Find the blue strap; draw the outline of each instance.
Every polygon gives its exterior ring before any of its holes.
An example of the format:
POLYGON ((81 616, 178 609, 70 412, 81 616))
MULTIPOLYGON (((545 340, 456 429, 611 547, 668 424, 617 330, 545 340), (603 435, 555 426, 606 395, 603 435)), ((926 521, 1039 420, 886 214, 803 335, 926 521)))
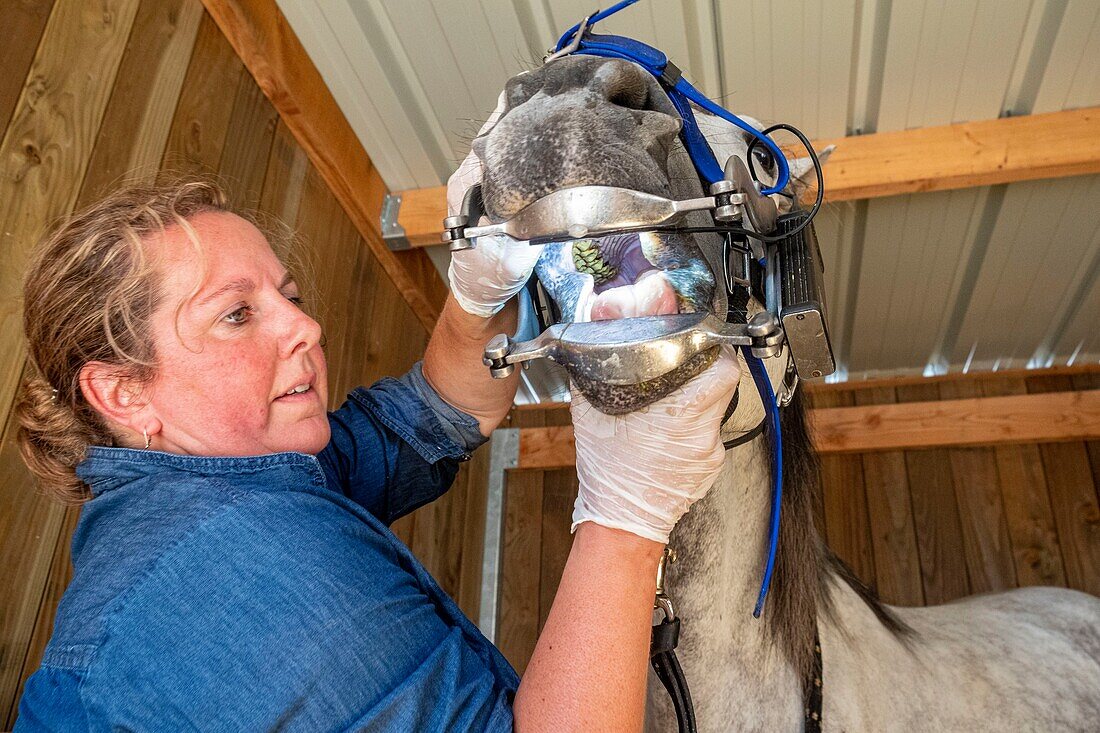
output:
POLYGON ((750 346, 741 346, 742 352, 762 400, 769 432, 772 437, 773 447, 773 491, 770 515, 768 550, 761 587, 753 613, 756 618, 760 617, 771 583, 779 537, 783 476, 782 438, 779 420, 779 408, 767 373, 762 361, 751 353, 750 346))
MULTIPOLYGON (((771 153, 777 164, 779 174, 776 185, 762 190, 765 195, 781 192, 789 183, 789 169, 785 156, 771 139, 741 119, 710 100, 679 74, 673 82, 666 75, 670 61, 662 51, 637 40, 621 36, 585 33, 575 53, 628 60, 641 66, 654 76, 665 83, 666 92, 684 121, 683 141, 700 176, 710 183, 716 182, 724 177, 721 166, 699 130, 690 103, 694 103, 709 112, 731 123, 758 139, 771 153)), ((638 1, 624 0, 608 10, 593 15, 589 22, 589 28, 596 22, 638 1)), ((566 32, 559 41, 556 50, 562 50, 579 29, 579 24, 566 32)))

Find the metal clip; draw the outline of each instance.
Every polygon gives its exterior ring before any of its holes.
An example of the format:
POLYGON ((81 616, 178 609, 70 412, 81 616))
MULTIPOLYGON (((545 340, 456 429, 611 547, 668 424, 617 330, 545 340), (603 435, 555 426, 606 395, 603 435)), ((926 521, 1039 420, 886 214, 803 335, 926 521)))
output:
POLYGON ((666 565, 674 563, 676 559, 675 551, 671 548, 666 546, 660 559, 657 570, 656 587, 656 594, 654 602, 654 609, 659 610, 663 612, 667 621, 672 621, 676 618, 675 614, 675 610, 671 600, 665 592, 664 585, 665 581, 666 565))
POLYGON ((555 53, 551 48, 543 58, 543 65, 559 58, 573 53, 579 49, 583 36, 588 30, 590 18, 596 13, 591 13, 581 21, 576 32, 568 45, 555 53))
POLYGON ((783 381, 782 383, 783 389, 781 393, 777 395, 777 406, 781 408, 786 407, 790 404, 794 397, 799 383, 799 376, 788 348, 788 359, 783 381))

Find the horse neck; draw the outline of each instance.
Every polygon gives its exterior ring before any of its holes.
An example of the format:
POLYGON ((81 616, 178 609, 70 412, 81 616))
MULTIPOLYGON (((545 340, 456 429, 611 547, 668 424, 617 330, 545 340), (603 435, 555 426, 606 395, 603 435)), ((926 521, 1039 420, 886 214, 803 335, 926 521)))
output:
POLYGON ((711 492, 680 522, 670 541, 679 558, 669 571, 668 589, 682 622, 680 655, 688 668, 698 666, 700 673, 693 676, 692 684, 714 685, 715 695, 730 695, 735 689, 742 700, 780 695, 798 699, 798 679, 769 636, 764 622, 752 616, 763 572, 770 515, 771 480, 769 451, 764 440, 760 439, 729 450, 722 470, 711 492))

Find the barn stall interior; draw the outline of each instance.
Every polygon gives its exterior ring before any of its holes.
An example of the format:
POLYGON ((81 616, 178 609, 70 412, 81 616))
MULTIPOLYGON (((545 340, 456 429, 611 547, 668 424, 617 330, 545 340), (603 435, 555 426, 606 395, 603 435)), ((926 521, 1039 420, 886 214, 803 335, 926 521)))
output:
MULTIPOLYGON (((824 489, 814 515, 830 547, 888 603, 904 606, 934 605, 974 594, 1032 585, 1065 586, 1100 596, 1100 221, 1093 207, 1100 190, 1100 8, 1083 0, 1040 2, 705 2, 644 3, 601 28, 659 45, 714 99, 765 122, 792 120, 821 147, 837 146, 824 168, 826 206, 815 222, 825 264, 831 333, 838 371, 827 383, 805 384, 824 489)), ((355 386, 404 372, 421 356, 446 295, 447 248, 438 244, 446 208, 444 186, 509 77, 540 59, 549 41, 592 9, 582 3, 483 2, 476 4, 269 0, 0 0, 0 67, 0 237, 4 250, 1 402, 6 415, 0 453, 0 728, 14 725, 23 682, 40 664, 70 574, 69 542, 80 513, 39 493, 19 456, 12 408, 26 359, 18 296, 30 246, 52 224, 125 180, 152 180, 179 172, 215 173, 238 204, 280 218, 300 233, 299 255, 310 263, 330 367, 332 408, 355 386)), ((398 521, 393 530, 522 673, 542 629, 571 544, 569 521, 577 488, 564 374, 541 365, 526 372, 514 412, 490 445, 477 452, 445 497, 398 521)))

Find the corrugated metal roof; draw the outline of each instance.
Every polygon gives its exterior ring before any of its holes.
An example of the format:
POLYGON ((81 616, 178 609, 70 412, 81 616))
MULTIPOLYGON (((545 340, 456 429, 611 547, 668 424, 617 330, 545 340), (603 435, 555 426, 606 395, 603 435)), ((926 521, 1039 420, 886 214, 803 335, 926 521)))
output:
MULTIPOLYGON (((1100 105, 1100 2, 1086 0, 648 0, 604 21, 599 29, 629 35, 662 48, 701 89, 733 111, 768 121, 789 121, 817 139, 1100 105)), ((816 221, 827 264, 832 326, 844 377, 1033 366, 1100 360, 1100 340, 1095 323, 1100 316, 1100 176, 1086 176, 829 205, 816 221)), ((562 31, 593 10, 591 0, 278 0, 391 189, 436 186, 454 169, 509 76, 534 65, 562 31)), ((442 264, 446 252, 432 254, 442 264)))

